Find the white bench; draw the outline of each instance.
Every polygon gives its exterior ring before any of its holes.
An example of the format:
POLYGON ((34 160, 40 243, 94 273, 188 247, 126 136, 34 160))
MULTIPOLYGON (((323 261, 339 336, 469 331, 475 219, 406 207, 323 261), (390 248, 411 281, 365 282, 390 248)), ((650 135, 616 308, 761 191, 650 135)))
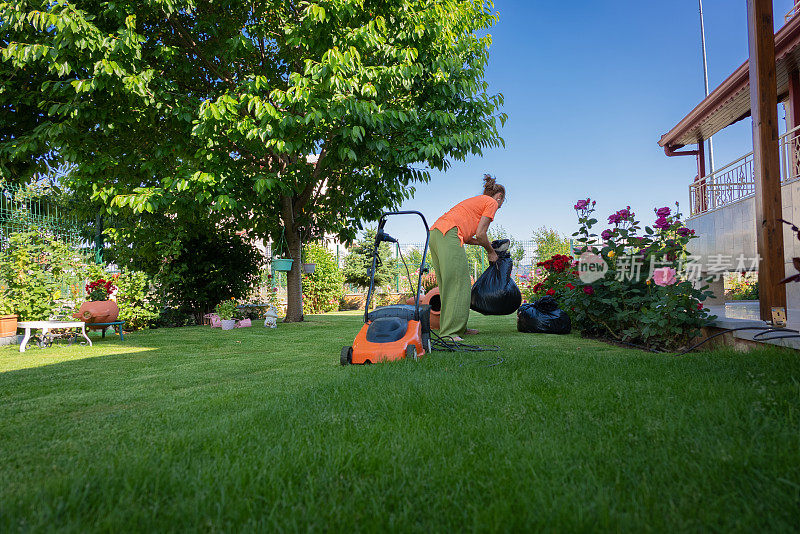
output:
POLYGON ((51 329, 74 328, 80 328, 82 336, 85 338, 89 346, 92 346, 92 342, 87 336, 85 328, 85 322, 79 321, 22 321, 17 323, 18 329, 25 329, 25 334, 20 346, 20 352, 25 352, 27 344, 31 336, 31 331, 41 329, 45 336, 51 329))

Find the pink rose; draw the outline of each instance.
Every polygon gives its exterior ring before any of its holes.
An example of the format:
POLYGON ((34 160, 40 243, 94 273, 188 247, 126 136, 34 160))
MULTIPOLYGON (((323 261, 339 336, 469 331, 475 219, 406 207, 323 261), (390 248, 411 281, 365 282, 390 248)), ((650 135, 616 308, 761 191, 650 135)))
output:
POLYGON ((676 275, 677 273, 675 269, 670 267, 662 267, 654 270, 653 275, 653 280, 656 285, 661 286, 667 286, 675 284, 677 281, 676 275))

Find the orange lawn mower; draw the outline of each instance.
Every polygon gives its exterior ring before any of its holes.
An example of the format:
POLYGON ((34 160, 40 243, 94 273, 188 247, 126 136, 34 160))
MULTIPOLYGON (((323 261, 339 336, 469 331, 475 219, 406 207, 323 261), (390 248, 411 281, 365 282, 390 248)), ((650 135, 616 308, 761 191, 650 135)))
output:
POLYGON ((364 324, 356 337, 352 346, 346 346, 342 349, 340 361, 341 365, 356 364, 367 364, 411 358, 415 359, 431 351, 430 306, 420 304, 420 296, 421 278, 427 269, 425 261, 428 249, 429 228, 425 217, 418 211, 385 212, 380 218, 374 244, 370 274, 370 283, 365 305, 364 324), (384 232, 387 217, 397 215, 410 215, 419 215, 425 227, 426 236, 419 273, 416 295, 413 304, 381 306, 370 312, 370 305, 374 290, 375 273, 380 264, 379 247, 382 242, 397 243, 397 240, 384 232))

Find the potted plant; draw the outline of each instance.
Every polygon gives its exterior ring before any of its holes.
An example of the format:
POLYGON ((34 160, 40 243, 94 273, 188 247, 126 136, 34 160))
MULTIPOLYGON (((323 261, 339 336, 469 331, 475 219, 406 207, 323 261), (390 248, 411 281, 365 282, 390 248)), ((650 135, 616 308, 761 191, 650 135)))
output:
POLYGON ((284 231, 282 228, 282 233, 278 245, 277 257, 271 257, 270 260, 272 264, 272 268, 276 271, 283 272, 287 272, 291 271, 294 259, 283 257, 284 249, 285 245, 288 248, 285 238, 284 231))
POLYGON ((307 274, 313 274, 315 270, 315 263, 302 263, 302 268, 304 273, 307 274))
POLYGON ((73 315, 76 319, 86 322, 89 327, 94 330, 107 328, 104 326, 92 327, 92 323, 112 323, 118 320, 119 312, 119 308, 116 302, 109 298, 116 289, 111 280, 107 280, 101 278, 85 284, 85 290, 87 295, 87 299, 73 315))
POLYGON ((237 309, 235 300, 231 299, 220 303, 217 305, 215 310, 221 321, 221 326, 223 330, 230 330, 236 327, 236 316, 238 311, 237 309))
POLYGON ((17 315, 13 313, 14 309, 13 303, 4 288, 0 288, 0 338, 15 336, 17 328, 17 315))

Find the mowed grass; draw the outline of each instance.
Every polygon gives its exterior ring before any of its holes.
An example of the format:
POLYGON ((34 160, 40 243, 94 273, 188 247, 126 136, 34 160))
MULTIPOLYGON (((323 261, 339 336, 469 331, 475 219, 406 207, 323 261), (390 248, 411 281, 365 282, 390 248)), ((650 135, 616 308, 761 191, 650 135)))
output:
POLYGON ((656 531, 795 531, 800 523, 800 359, 797 353, 775 349, 742 354, 729 351, 673 356, 623 349, 580 338, 516 333, 514 317, 473 317, 473 325, 484 331, 474 342, 501 345, 499 354, 434 354, 419 361, 343 368, 338 364, 340 348, 352 342, 361 320, 354 315, 311 316, 304 324, 222 331, 205 327, 153 330, 97 341, 94 347, 57 347, 20 354, 13 348, 0 348, 0 530, 119 531, 428 531, 597 530, 656 531))

